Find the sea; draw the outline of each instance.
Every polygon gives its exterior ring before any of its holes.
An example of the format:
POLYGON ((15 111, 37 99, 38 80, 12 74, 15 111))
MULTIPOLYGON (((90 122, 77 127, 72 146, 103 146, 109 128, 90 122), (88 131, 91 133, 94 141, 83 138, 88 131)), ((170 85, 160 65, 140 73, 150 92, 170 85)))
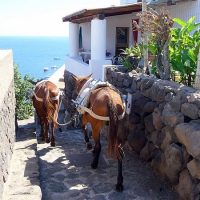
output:
POLYGON ((28 75, 35 80, 40 79, 46 78, 50 76, 60 67, 65 63, 65 59, 68 54, 68 38, 66 37, 29 37, 15 36, 17 37, 11 36, 0 36, 0 50, 5 49, 12 49, 13 55, 14 64, 17 64, 20 72, 23 76, 28 75))

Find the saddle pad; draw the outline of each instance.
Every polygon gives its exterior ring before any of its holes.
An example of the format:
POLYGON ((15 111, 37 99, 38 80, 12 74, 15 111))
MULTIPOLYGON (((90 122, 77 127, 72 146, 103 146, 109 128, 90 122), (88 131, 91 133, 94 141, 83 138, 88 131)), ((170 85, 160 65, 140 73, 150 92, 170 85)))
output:
POLYGON ((87 108, 88 101, 91 91, 95 90, 97 88, 105 86, 110 86, 110 85, 108 82, 104 82, 99 80, 89 79, 84 85, 79 94, 76 100, 77 104, 82 106, 86 106, 87 108))

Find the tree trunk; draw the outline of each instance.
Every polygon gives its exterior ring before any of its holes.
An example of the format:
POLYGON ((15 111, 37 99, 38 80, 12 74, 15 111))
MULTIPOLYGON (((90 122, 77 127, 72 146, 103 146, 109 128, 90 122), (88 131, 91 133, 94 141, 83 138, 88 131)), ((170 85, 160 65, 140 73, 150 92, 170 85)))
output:
POLYGON ((158 51, 157 57, 156 64, 158 71, 158 73, 161 79, 163 79, 163 72, 162 57, 162 52, 161 41, 159 40, 155 43, 157 43, 157 53, 158 51))
POLYGON ((163 55, 162 59, 163 58, 162 60, 164 72, 163 73, 163 80, 170 80, 170 75, 171 71, 170 69, 171 67, 169 61, 169 40, 167 40, 164 45, 163 50, 163 55))
POLYGON ((157 53, 158 51, 157 60, 157 64, 156 62, 157 66, 158 72, 160 76, 161 79, 164 80, 170 80, 170 66, 168 56, 169 58, 169 47, 168 49, 169 40, 167 40, 164 44, 163 46, 161 40, 158 40, 157 43, 157 53))

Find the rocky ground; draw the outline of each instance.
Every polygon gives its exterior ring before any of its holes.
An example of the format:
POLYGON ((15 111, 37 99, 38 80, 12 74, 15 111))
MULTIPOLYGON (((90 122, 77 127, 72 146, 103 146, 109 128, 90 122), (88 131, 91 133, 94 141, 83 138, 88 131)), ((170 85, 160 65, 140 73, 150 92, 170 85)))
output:
POLYGON ((83 136, 80 130, 70 130, 62 132, 57 132, 56 137, 56 147, 50 147, 49 144, 37 144, 34 135, 34 130, 32 124, 22 123, 20 127, 11 165, 10 174, 4 190, 3 200, 11 200, 36 199, 51 200, 55 199, 62 200, 79 200, 89 199, 98 200, 115 200, 119 199, 142 200, 174 200, 178 199, 175 193, 170 188, 168 185, 160 181, 152 172, 151 168, 140 161, 134 153, 127 149, 123 164, 124 180, 124 190, 121 194, 115 191, 115 187, 117 171, 117 161, 108 158, 106 154, 106 141, 105 136, 102 136, 102 142, 103 146, 98 169, 95 170, 91 169, 90 165, 92 157, 92 152, 87 150, 85 146, 83 136))

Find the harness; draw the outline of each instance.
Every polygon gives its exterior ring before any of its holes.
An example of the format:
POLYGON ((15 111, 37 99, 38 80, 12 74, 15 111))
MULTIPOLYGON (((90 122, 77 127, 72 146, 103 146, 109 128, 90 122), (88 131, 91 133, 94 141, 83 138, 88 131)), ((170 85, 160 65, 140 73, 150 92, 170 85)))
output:
MULTIPOLYGON (((35 93, 35 88, 42 83, 48 81, 54 84, 54 83, 48 80, 43 80, 39 82, 38 82, 35 86, 33 90, 32 96, 34 96, 35 97, 37 101, 42 102, 43 102, 43 98, 41 98, 37 96, 37 92, 40 90, 41 86, 39 88, 35 93)), ((59 96, 61 95, 60 90, 59 91, 58 95, 50 98, 50 99, 54 101, 55 100, 59 100, 59 96)))
MULTIPOLYGON (((75 101, 72 102, 75 103, 77 110, 80 114, 84 114, 86 112, 90 114, 90 115, 96 119, 104 121, 110 121, 110 118, 107 116, 102 116, 95 114, 92 110, 87 107, 89 97, 92 91, 96 89, 97 88, 108 86, 108 87, 112 88, 119 93, 117 89, 113 87, 110 83, 106 82, 99 81, 94 79, 90 78, 83 86, 80 91, 75 101)), ((123 119, 123 118, 125 114, 125 103, 123 99, 122 98, 123 104, 123 110, 124 110, 122 114, 118 116, 119 121, 120 120, 123 119)))

